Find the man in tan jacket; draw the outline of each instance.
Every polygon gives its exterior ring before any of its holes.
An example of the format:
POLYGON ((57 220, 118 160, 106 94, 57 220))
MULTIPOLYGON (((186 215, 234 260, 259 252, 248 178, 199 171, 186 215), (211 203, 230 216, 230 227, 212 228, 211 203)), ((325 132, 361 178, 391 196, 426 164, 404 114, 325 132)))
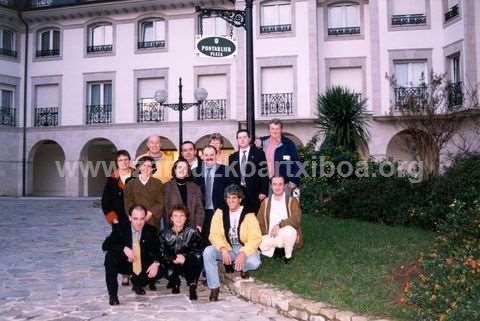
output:
POLYGON ((136 163, 143 157, 148 156, 153 158, 155 162, 156 170, 152 177, 160 180, 164 183, 168 182, 171 178, 171 169, 174 163, 173 159, 167 159, 166 155, 161 150, 161 138, 156 135, 149 136, 146 144, 149 151, 137 157, 136 163))

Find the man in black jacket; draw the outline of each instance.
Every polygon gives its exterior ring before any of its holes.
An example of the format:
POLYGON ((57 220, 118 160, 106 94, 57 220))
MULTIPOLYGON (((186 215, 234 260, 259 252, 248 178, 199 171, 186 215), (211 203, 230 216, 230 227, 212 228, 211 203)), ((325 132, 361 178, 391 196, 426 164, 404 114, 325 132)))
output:
POLYGON ((247 211, 257 213, 261 202, 268 194, 269 185, 267 161, 263 150, 259 149, 254 146, 250 145, 251 139, 249 132, 245 129, 241 129, 237 131, 236 137, 239 148, 238 151, 230 155, 229 160, 230 169, 235 173, 234 178, 234 183, 243 187, 245 194, 244 205, 247 211))
POLYGON ((106 280, 110 305, 119 305, 117 276, 119 273, 130 275, 133 286, 132 290, 139 295, 145 294, 144 286, 150 283, 150 289, 155 290, 154 283, 159 273, 160 257, 159 240, 155 228, 146 224, 146 209, 142 206, 137 205, 130 209, 129 214, 130 225, 125 226, 117 225, 103 243, 102 248, 106 252, 105 259, 105 266, 106 280))

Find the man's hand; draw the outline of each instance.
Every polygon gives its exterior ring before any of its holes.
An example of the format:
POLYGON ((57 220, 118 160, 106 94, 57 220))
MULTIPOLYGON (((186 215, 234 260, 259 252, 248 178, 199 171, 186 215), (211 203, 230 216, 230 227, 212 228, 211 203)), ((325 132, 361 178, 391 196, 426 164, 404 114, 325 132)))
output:
POLYGON ((202 226, 198 225, 197 224, 197 228, 200 233, 202 232, 202 226))
POLYGON ((258 198, 260 202, 264 200, 267 196, 264 194, 260 194, 259 193, 258 198))
POLYGON ((262 148, 262 143, 261 139, 257 138, 255 140, 255 144, 257 148, 262 148))
POLYGON ((119 223, 118 219, 114 219, 113 222, 113 224, 118 224, 119 223))
POLYGON ((222 260, 224 265, 230 265, 232 263, 231 260, 230 254, 228 250, 224 248, 221 249, 222 256, 222 260))
POLYGON ((147 214, 145 218, 145 221, 148 221, 152 218, 153 214, 151 211, 147 211, 147 214))
POLYGON ((279 227, 280 229, 279 225, 275 225, 272 229, 270 233, 270 237, 275 238, 273 237, 277 237, 279 232, 279 227))
POLYGON ((240 252, 236 258, 235 261, 235 270, 238 271, 242 271, 244 267, 246 259, 246 256, 244 252, 240 252))
POLYGON ((179 253, 176 257, 176 258, 173 262, 174 264, 178 264, 183 265, 185 263, 185 259, 186 260, 184 255, 180 254, 179 253))
POLYGON ((123 251, 124 253, 127 257, 129 262, 133 262, 135 258, 135 256, 133 250, 128 247, 124 247, 123 251))
POLYGON ((158 269, 160 264, 157 262, 153 262, 149 267, 146 272, 149 278, 155 278, 158 273, 158 269))

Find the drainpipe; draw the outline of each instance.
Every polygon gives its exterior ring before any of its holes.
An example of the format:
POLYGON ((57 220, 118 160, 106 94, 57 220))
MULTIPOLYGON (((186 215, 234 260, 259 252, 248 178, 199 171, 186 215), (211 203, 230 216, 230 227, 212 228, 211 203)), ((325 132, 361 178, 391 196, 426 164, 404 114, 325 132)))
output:
POLYGON ((19 18, 25 26, 25 30, 24 63, 24 76, 23 107, 23 120, 22 135, 23 133, 22 142, 22 196, 25 197, 26 195, 26 170, 27 162, 26 158, 27 152, 26 148, 27 142, 27 133, 26 129, 27 117, 27 101, 28 69, 28 59, 29 27, 28 23, 24 20, 23 14, 20 8, 18 8, 17 11, 19 18))

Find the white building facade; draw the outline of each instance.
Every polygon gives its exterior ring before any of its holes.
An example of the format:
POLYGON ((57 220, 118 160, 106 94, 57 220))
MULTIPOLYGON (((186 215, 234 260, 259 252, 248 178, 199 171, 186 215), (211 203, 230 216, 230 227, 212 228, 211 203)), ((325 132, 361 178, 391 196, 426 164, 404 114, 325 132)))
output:
MULTIPOLYGON (((140 0, 108 1, 66 0, 29 0, 27 10, 18 11, 11 7, 16 1, 0 0, 0 88, 1 98, 0 137, 3 147, 0 157, 0 195, 22 195, 22 170, 25 163, 26 195, 95 196, 101 192, 104 176, 85 177, 77 165, 99 160, 110 161, 115 150, 126 149, 134 156, 145 150, 145 139, 153 133, 162 137, 162 148, 174 159, 178 143, 178 113, 156 104, 153 96, 158 89, 167 89, 169 103, 178 102, 178 79, 182 77, 184 101, 192 102, 194 89, 202 86, 210 94, 200 108, 192 108, 184 113, 183 138, 203 146, 209 134, 219 131, 226 139, 228 148, 235 147, 235 131, 244 126, 246 117, 245 30, 232 27, 219 17, 200 19, 195 6, 244 10, 244 1, 140 0), (196 39, 201 35, 232 37, 238 44, 237 55, 229 58, 212 58, 200 56, 195 50, 196 39), (67 170, 66 177, 58 176, 58 168, 67 170)), ((316 132, 314 124, 317 96, 333 85, 347 86, 368 99, 368 108, 373 118, 368 153, 375 158, 410 158, 403 148, 402 131, 390 114, 391 106, 401 93, 391 88, 387 75, 395 74, 401 86, 415 90, 421 76, 430 72, 446 73, 456 88, 476 88, 479 79, 480 41, 480 2, 472 0, 256 0, 254 6, 255 104, 257 135, 267 134, 267 122, 274 117, 284 120, 284 131, 299 145, 306 144, 316 132)))

